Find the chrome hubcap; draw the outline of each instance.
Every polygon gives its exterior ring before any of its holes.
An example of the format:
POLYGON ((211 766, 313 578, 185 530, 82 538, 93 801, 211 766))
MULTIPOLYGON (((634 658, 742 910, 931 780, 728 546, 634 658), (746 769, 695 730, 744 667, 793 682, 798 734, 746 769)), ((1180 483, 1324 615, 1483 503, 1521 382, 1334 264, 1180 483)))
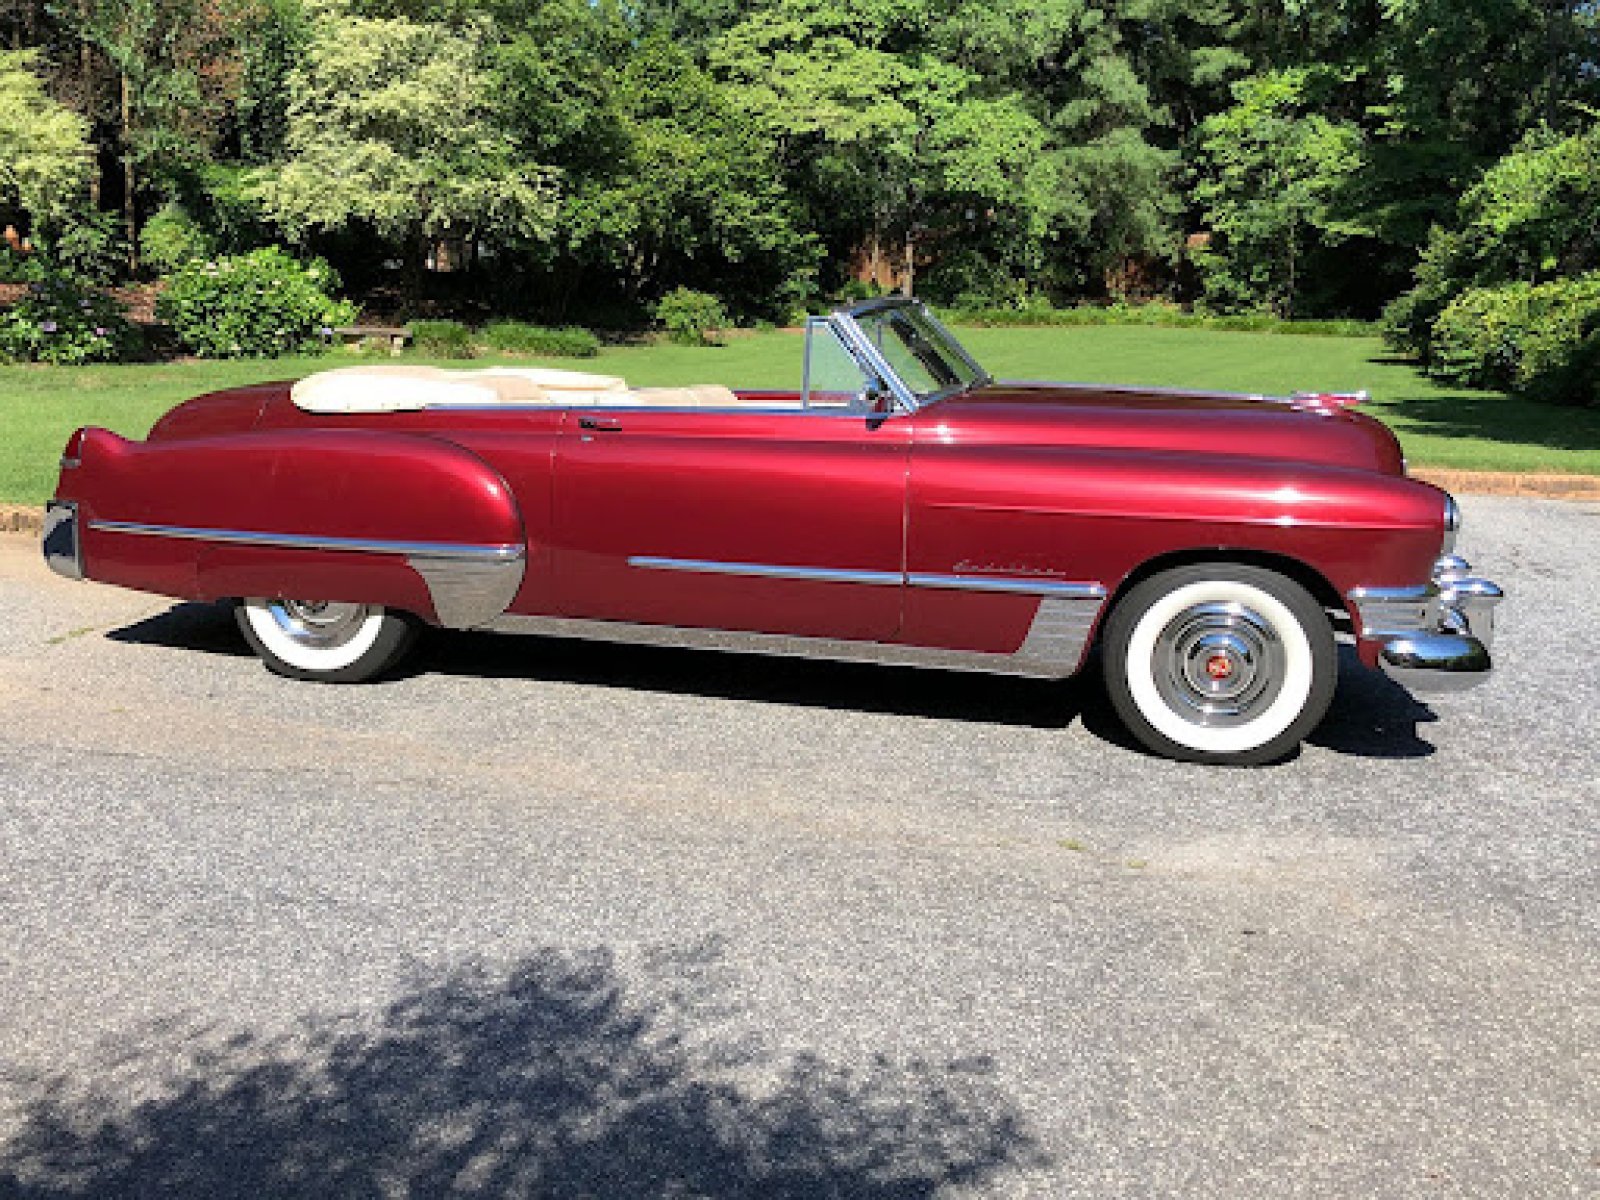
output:
POLYGON ((340 646, 349 640, 362 626, 374 610, 370 606, 348 603, 278 599, 269 602, 268 607, 279 630, 289 639, 302 646, 324 649, 340 646))
POLYGON ((1281 687, 1284 669, 1283 646, 1267 619, 1240 603, 1206 603, 1182 611, 1162 631, 1154 644, 1154 674, 1158 689, 1170 707, 1194 723, 1209 726, 1237 725, 1250 721, 1270 706, 1281 687))

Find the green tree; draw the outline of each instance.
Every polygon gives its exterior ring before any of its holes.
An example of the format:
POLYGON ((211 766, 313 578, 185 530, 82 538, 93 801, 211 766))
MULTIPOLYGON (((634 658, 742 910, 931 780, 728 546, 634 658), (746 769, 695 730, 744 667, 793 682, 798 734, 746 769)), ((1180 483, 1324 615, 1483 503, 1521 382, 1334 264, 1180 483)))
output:
POLYGON ((586 172, 575 180, 562 208, 562 237, 581 261, 620 276, 624 296, 632 302, 658 296, 677 284, 722 292, 738 299, 740 309, 769 310, 798 299, 815 261, 815 245, 801 228, 798 213, 764 137, 736 110, 713 78, 694 64, 688 52, 658 36, 639 46, 615 77, 607 131, 615 139, 608 161, 586 164, 586 172))
POLYGON ((1467 291, 1511 284, 1538 285, 1600 271, 1600 121, 1583 132, 1561 137, 1546 128, 1532 131, 1518 148, 1494 164, 1463 194, 1449 223, 1434 228, 1416 270, 1415 286, 1392 305, 1387 314, 1392 341, 1431 363, 1439 315, 1467 291))
POLYGON ((1283 317, 1296 314, 1306 289, 1306 262, 1331 247, 1367 231, 1338 210, 1339 197, 1361 165, 1362 133, 1352 122, 1331 119, 1316 111, 1316 98, 1331 82, 1325 72, 1295 68, 1243 80, 1232 87, 1236 104, 1202 122, 1194 193, 1212 237, 1209 247, 1196 256, 1208 301, 1220 308, 1269 308, 1283 317))
POLYGON ((38 57, 32 52, 0 52, 0 204, 18 206, 36 221, 48 223, 60 220, 82 205, 92 168, 92 153, 86 121, 49 98, 35 69, 38 57))
POLYGON ((147 174, 168 175, 198 166, 214 151, 218 131, 236 80, 235 5, 193 0, 78 0, 55 10, 83 45, 86 83, 85 103, 95 109, 99 93, 92 85, 95 54, 109 64, 115 85, 111 113, 122 176, 122 210, 131 267, 137 265, 139 194, 147 174))
POLYGON ((907 40, 904 9, 889 5, 839 5, 826 0, 785 0, 770 10, 754 12, 711 48, 712 66, 729 87, 731 99, 772 143, 777 159, 811 202, 818 225, 832 239, 837 253, 862 252, 868 272, 881 279, 892 266, 905 290, 913 288, 925 243, 960 236, 979 221, 989 233, 1042 239, 1054 207, 1044 127, 1010 96, 983 96, 975 73, 917 47, 896 49, 907 40))
POLYGON ((490 27, 479 20, 455 28, 396 19, 357 18, 332 3, 319 11, 300 66, 290 74, 286 162, 260 174, 259 194, 269 214, 291 237, 302 240, 313 232, 362 227, 400 247, 419 268, 431 241, 447 238, 503 244, 549 236, 553 226, 558 183, 552 169, 521 160, 500 104, 489 60, 490 27))

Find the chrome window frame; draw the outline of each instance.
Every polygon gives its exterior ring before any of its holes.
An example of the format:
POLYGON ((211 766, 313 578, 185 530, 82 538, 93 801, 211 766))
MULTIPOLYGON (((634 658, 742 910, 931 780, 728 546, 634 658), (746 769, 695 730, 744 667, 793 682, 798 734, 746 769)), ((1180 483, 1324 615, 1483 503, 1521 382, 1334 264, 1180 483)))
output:
MULTIPOLYGON (((947 389, 933 393, 925 401, 902 379, 858 322, 858 318, 888 310, 913 309, 940 334, 974 376, 971 388, 993 383, 993 378, 921 301, 911 297, 896 296, 870 300, 830 314, 825 320, 838 334, 842 343, 866 376, 875 376, 889 388, 897 409, 911 414, 958 389, 947 389)), ((807 370, 809 374, 809 325, 808 321, 807 370)))

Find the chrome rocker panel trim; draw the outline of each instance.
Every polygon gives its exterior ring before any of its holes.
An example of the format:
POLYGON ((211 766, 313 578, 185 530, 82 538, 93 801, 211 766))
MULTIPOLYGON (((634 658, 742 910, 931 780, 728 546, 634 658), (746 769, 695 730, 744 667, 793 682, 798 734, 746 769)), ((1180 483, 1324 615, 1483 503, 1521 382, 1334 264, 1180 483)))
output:
POLYGON ((93 520, 88 523, 91 530, 133 535, 285 549, 363 553, 402 556, 426 584, 441 626, 464 629, 483 626, 506 611, 523 582, 526 563, 526 549, 520 544, 447 543, 340 537, 158 525, 132 522, 93 520))
POLYGON ((483 627, 491 632, 600 641, 615 643, 986 673, 1045 679, 1064 679, 1075 673, 1102 601, 1081 602, 1071 611, 1062 611, 1045 600, 1023 644, 1013 653, 988 653, 899 644, 764 633, 508 614, 498 617, 483 627))
POLYGON ((1471 565, 1457 555, 1445 554, 1435 562, 1430 583, 1413 587, 1352 589, 1347 597, 1358 613, 1361 637, 1380 640, 1378 666, 1384 673, 1412 691, 1441 692, 1465 690, 1485 682, 1491 672, 1496 607, 1503 598, 1503 591, 1491 581, 1470 575, 1471 565))

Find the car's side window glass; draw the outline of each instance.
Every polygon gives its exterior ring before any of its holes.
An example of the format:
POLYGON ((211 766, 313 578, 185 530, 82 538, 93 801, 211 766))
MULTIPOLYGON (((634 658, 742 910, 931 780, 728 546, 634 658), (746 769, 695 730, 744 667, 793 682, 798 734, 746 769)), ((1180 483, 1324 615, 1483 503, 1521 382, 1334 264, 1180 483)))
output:
POLYGON ((852 355, 844 348, 837 334, 824 318, 814 318, 807 322, 805 362, 802 403, 806 410, 862 411, 873 403, 869 381, 852 355))

